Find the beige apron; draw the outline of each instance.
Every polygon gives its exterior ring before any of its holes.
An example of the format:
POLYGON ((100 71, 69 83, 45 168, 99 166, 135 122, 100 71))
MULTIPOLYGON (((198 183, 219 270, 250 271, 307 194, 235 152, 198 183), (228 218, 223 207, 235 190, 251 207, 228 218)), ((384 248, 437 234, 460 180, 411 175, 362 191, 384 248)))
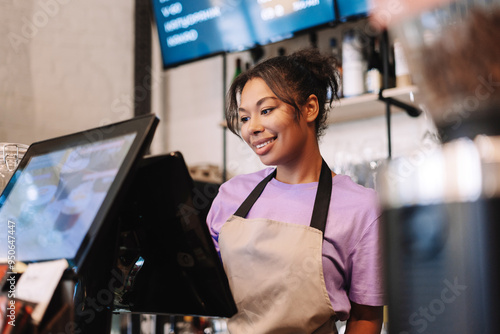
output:
POLYGON ((285 333, 289 334, 314 333, 337 333, 335 325, 335 315, 325 285, 322 267, 322 244, 331 193, 332 175, 324 160, 310 226, 306 226, 262 219, 244 219, 268 182, 275 176, 276 171, 264 179, 254 190, 236 212, 222 227, 219 237, 219 243, 222 260, 237 307, 239 312, 228 320, 228 327, 230 334, 246 334, 285 333))

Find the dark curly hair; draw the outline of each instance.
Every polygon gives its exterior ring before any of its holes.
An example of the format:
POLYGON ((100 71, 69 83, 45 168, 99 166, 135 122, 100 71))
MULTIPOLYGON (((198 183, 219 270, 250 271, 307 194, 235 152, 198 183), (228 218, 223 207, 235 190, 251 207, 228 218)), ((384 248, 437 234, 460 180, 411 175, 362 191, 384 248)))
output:
POLYGON ((315 122, 317 139, 321 136, 326 126, 327 113, 331 108, 333 100, 338 99, 339 77, 337 68, 338 60, 332 56, 323 55, 316 49, 310 48, 297 51, 287 56, 279 56, 265 60, 237 77, 232 84, 226 96, 227 103, 225 113, 228 128, 239 137, 238 98, 247 82, 254 78, 261 78, 279 99, 294 108, 298 119, 301 115, 300 107, 304 105, 312 93, 317 97, 319 105, 319 112, 315 122))

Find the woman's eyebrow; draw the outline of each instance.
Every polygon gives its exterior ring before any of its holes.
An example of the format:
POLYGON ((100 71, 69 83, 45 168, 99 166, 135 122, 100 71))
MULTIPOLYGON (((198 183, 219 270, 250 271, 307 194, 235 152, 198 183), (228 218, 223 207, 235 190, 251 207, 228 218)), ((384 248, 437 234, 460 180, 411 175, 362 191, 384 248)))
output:
MULTIPOLYGON (((259 107, 268 99, 278 100, 277 99, 277 97, 271 96, 267 96, 262 98, 257 101, 256 106, 259 107)), ((238 110, 241 111, 246 111, 245 108, 241 107, 239 107, 238 110)))

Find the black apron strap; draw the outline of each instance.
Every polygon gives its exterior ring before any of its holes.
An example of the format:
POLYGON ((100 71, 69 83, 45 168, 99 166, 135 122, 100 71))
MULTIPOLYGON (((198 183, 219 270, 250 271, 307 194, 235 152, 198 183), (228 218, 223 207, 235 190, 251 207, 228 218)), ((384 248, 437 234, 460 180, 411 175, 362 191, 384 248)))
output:
POLYGON ((331 196, 332 186, 332 174, 330 169, 325 161, 323 159, 322 165, 322 169, 320 175, 317 192, 314 205, 310 226, 322 231, 324 236, 331 196))
POLYGON ((268 182, 276 176, 276 169, 271 173, 258 184, 246 199, 237 210, 233 215, 243 218, 245 218, 250 210, 261 194, 266 186, 268 182))
MULTIPOLYGON (((319 180, 310 226, 323 232, 324 235, 328 213, 331 195, 332 185, 332 178, 331 171, 324 159, 322 162, 322 167, 319 180)), ((233 215, 243 218, 245 218, 250 210, 261 194, 269 181, 276 176, 276 169, 260 182, 254 189, 233 215)))

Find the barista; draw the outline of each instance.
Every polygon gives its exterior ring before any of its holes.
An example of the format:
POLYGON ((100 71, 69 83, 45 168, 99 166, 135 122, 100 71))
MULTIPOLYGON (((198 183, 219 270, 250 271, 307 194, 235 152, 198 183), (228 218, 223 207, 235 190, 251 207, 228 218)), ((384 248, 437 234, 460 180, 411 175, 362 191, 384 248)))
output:
POLYGON ((327 99, 330 91, 335 97, 338 90, 336 60, 313 49, 307 49, 285 56, 281 56, 264 61, 236 78, 229 91, 226 115, 229 129, 241 137, 266 166, 273 166, 251 174, 237 176, 222 185, 209 213, 207 222, 223 263, 239 311, 228 321, 230 333, 336 333, 335 320, 347 320, 346 333, 381 333, 383 294, 381 278, 381 254, 379 246, 379 212, 376 193, 355 183, 347 176, 334 174, 323 160, 319 148, 318 140, 325 126, 328 108, 332 102, 327 99))

